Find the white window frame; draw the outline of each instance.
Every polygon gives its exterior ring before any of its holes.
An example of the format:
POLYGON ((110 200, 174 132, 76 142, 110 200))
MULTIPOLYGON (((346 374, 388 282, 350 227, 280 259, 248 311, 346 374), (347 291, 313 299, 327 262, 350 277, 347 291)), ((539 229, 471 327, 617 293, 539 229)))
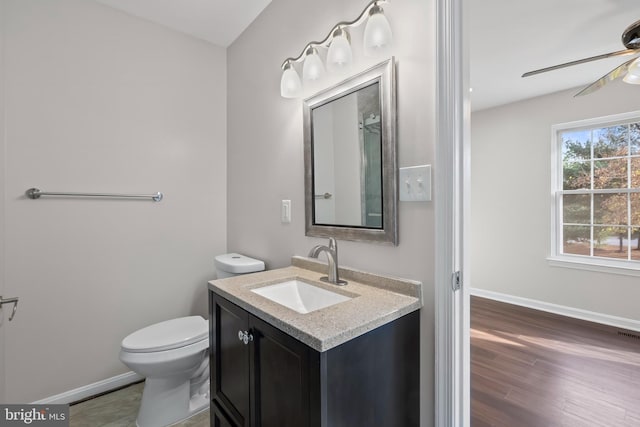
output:
MULTIPOLYGON (((562 222, 562 178, 563 166, 561 152, 561 141, 558 137, 561 132, 599 127, 604 127, 633 122, 640 122, 640 111, 626 113, 606 116, 558 124, 551 126, 551 191, 550 195, 551 213, 551 244, 550 255, 547 259, 551 266, 571 268, 601 272, 636 276, 640 276, 640 261, 620 260, 600 257, 562 254, 563 237, 562 222)), ((576 190, 574 194, 592 194, 594 190, 586 190, 582 192, 576 190)), ((598 193, 621 192, 617 189, 612 191, 602 190, 598 193)), ((625 191, 636 193, 640 190, 629 189, 625 191)), ((627 173, 631 173, 630 167, 627 173)))

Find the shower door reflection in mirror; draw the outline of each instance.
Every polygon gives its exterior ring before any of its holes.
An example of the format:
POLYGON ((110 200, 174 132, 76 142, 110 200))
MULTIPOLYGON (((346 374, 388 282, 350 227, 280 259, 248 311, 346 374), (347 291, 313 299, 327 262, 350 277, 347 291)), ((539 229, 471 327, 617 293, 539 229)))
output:
POLYGON ((313 117, 314 195, 315 223, 321 225, 343 225, 382 228, 382 189, 379 85, 378 82, 314 109, 312 113, 313 117))

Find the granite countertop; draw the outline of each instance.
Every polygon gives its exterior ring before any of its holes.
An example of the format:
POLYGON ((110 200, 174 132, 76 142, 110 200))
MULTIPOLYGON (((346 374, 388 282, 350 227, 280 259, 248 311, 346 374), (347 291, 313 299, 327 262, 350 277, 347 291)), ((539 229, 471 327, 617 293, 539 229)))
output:
POLYGON ((340 278, 349 281, 346 286, 338 286, 319 281, 320 277, 327 275, 327 265, 315 259, 299 257, 292 257, 292 266, 273 270, 209 281, 209 289, 316 350, 320 352, 326 351, 365 333, 414 311, 419 310, 422 306, 422 286, 420 282, 372 274, 345 267, 339 267, 340 278), (299 279, 336 293, 351 297, 348 301, 343 302, 305 314, 299 313, 253 292, 250 290, 292 279, 299 279))

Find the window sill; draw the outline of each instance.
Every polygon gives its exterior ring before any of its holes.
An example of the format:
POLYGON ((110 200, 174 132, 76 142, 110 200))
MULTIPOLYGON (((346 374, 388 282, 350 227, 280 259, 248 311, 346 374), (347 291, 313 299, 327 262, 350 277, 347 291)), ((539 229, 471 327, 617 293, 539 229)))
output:
POLYGON ((640 277, 640 263, 636 262, 623 261, 619 260, 611 260, 599 258, 576 257, 565 255, 548 256, 547 260, 550 266, 568 268, 614 274, 640 277))

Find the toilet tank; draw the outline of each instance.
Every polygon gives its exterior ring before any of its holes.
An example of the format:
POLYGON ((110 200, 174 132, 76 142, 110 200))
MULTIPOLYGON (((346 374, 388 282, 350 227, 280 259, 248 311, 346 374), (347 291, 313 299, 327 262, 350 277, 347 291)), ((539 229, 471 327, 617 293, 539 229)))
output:
POLYGON ((265 265, 263 261, 252 258, 236 253, 230 253, 228 254, 219 255, 215 257, 215 266, 218 280, 219 279, 230 277, 242 274, 257 272, 265 270, 265 265))

